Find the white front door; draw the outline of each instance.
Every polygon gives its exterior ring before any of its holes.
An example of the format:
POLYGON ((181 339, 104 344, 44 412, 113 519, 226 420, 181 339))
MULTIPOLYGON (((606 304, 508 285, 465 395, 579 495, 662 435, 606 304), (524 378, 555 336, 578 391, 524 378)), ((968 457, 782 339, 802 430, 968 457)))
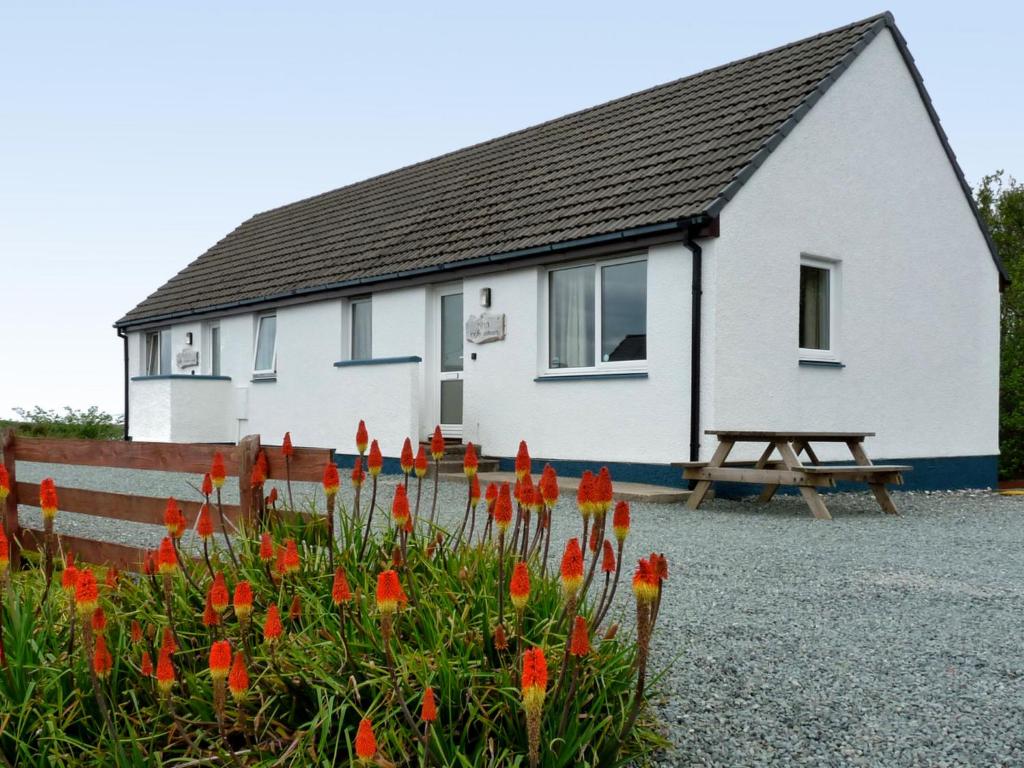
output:
POLYGON ((461 438, 463 431, 463 338, 463 298, 461 285, 440 289, 437 307, 439 336, 438 341, 439 385, 438 389, 439 421, 444 437, 461 438))

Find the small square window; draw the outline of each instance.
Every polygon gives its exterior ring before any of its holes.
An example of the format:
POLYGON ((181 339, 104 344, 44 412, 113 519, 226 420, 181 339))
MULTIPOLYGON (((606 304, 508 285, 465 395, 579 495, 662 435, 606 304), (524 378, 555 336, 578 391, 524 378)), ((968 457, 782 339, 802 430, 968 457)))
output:
POLYGON ((258 376, 273 376, 276 372, 276 315, 264 315, 258 319, 254 360, 254 374, 258 376))
POLYGON ((372 301, 370 297, 362 297, 350 300, 350 359, 355 360, 367 360, 372 358, 372 301))
POLYGON ((145 333, 145 362, 145 375, 151 376, 171 374, 172 353, 171 330, 166 328, 145 333))

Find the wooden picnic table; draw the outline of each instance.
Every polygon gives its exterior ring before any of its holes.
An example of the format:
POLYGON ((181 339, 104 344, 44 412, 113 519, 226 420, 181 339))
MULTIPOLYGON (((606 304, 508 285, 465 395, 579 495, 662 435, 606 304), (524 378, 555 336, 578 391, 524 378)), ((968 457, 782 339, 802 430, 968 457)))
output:
POLYGON ((898 514, 886 484, 902 484, 902 473, 913 469, 904 465, 877 465, 872 463, 862 445, 866 437, 874 436, 875 432, 833 432, 734 430, 706 430, 705 434, 717 437, 718 444, 711 460, 704 462, 682 462, 683 478, 697 481, 688 501, 690 509, 698 509, 714 482, 752 483, 764 486, 758 501, 765 503, 771 500, 780 485, 797 486, 813 514, 818 519, 832 519, 818 488, 835 487, 837 480, 866 483, 885 513, 898 514), (824 465, 819 460, 811 443, 844 443, 851 453, 854 465, 824 465), (767 444, 757 461, 728 462, 727 458, 736 443, 767 444), (804 453, 810 463, 805 465, 799 458, 804 453))

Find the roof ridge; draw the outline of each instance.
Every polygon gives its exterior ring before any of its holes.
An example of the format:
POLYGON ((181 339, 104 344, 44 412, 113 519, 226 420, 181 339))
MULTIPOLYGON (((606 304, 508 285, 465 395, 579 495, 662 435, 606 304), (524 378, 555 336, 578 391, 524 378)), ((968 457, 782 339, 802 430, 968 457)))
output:
POLYGON ((885 18, 887 24, 893 25, 893 15, 888 10, 877 14, 812 35, 699 71, 602 102, 465 146, 386 171, 334 188, 254 213, 247 221, 285 209, 306 204, 348 189, 371 183, 380 179, 488 146, 524 133, 537 130, 553 124, 569 120, 632 99, 680 84, 686 81, 749 62, 865 24, 874 23, 885 18))

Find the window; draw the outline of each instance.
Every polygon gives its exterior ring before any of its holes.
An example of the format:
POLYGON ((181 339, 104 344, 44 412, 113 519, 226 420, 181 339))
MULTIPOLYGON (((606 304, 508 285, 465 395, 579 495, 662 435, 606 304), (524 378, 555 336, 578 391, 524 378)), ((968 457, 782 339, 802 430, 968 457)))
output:
POLYGON ((221 353, 220 330, 219 325, 214 324, 209 327, 210 355, 210 376, 221 376, 221 353))
POLYGON ((835 315, 838 269, 837 263, 805 258, 800 263, 799 324, 799 346, 802 359, 835 359, 835 345, 833 321, 835 315))
POLYGON ((254 374, 258 376, 273 377, 276 372, 276 315, 265 315, 258 318, 254 362, 254 374))
POLYGON ((372 358, 372 308, 371 297, 361 297, 350 300, 350 359, 355 360, 367 360, 372 358))
POLYGON ((548 294, 548 368, 555 369, 636 368, 638 363, 646 360, 646 292, 647 282, 646 259, 633 257, 616 261, 568 267, 549 271, 548 294))
POLYGON ((145 376, 171 375, 171 357, 172 349, 170 329, 162 329, 146 332, 144 339, 144 366, 145 376))

